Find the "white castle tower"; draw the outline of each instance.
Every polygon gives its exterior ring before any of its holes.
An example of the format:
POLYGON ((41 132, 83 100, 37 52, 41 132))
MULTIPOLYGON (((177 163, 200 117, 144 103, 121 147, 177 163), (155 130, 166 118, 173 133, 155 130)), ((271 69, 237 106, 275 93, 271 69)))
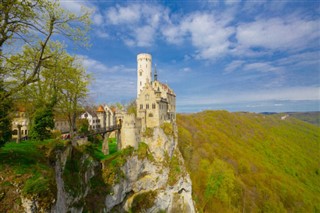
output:
POLYGON ((138 98, 141 90, 142 90, 146 83, 150 83, 152 79, 152 57, 150 54, 144 53, 142 53, 137 55, 137 96, 138 98))

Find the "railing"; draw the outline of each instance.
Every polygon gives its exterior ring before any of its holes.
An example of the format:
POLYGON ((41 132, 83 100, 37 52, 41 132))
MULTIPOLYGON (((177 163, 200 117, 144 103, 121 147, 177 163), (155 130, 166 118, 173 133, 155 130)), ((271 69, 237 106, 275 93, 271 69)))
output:
POLYGON ((102 134, 107 132, 111 132, 116 130, 120 130, 121 129, 121 125, 112 125, 114 126, 110 126, 105 128, 101 128, 93 130, 90 131, 93 131, 93 134, 102 134))

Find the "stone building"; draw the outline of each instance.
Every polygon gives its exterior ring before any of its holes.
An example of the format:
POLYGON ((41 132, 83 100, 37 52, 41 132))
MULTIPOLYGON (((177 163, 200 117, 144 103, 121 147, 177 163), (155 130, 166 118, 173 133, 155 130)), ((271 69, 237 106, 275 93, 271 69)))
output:
POLYGON ((176 96, 172 89, 171 90, 169 86, 158 81, 156 68, 155 67, 153 82, 151 78, 152 69, 149 63, 152 63, 152 55, 143 53, 138 55, 137 58, 138 88, 136 104, 137 104, 137 118, 141 120, 141 124, 143 129, 147 128, 151 128, 159 126, 164 122, 170 122, 175 120, 176 100, 176 96), (144 82, 144 85, 141 85, 141 82, 144 82))
POLYGON ((116 122, 115 109, 111 108, 110 107, 106 105, 104 106, 100 105, 96 110, 88 108, 87 108, 85 112, 81 114, 80 118, 83 119, 87 119, 89 123, 89 129, 92 130, 96 130, 109 128, 116 124, 116 122))
POLYGON ((137 147, 141 139, 139 136, 148 128, 160 127, 165 122, 175 122, 176 116, 176 96, 173 90, 168 85, 158 81, 158 78, 156 68, 154 70, 154 77, 152 80, 152 57, 150 54, 142 53, 137 55, 137 96, 136 103, 137 113, 136 117, 131 114, 128 114, 124 112, 120 115, 123 122, 121 130, 121 138, 122 148, 129 146, 137 147))
POLYGON ((26 111, 24 107, 18 107, 18 109, 16 112, 12 121, 12 139, 17 139, 19 136, 19 127, 20 129, 20 138, 25 138, 28 136, 29 132, 29 127, 28 129, 29 123, 29 118, 26 111))

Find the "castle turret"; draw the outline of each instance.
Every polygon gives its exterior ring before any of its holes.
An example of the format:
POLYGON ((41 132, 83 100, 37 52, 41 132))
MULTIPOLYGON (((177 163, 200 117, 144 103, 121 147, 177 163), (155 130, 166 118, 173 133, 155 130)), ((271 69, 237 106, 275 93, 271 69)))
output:
POLYGON ((100 105, 97 110, 96 113, 98 118, 100 122, 100 126, 97 127, 99 128, 105 128, 106 126, 105 119, 106 121, 105 116, 106 116, 103 106, 100 105))
POLYGON ((157 76, 158 76, 156 68, 156 64, 155 66, 154 73, 154 81, 157 81, 157 76))
POLYGON ((137 96, 138 98, 141 90, 142 90, 146 83, 150 83, 152 79, 152 74, 151 76, 152 70, 152 57, 150 54, 144 53, 142 53, 137 55, 137 96))

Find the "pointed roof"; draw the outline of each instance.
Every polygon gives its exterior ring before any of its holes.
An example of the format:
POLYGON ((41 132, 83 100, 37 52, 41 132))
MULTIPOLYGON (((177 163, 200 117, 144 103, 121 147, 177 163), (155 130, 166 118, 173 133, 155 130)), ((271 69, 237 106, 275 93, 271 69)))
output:
POLYGON ((102 105, 100 105, 97 110, 97 112, 104 112, 104 109, 102 105))

